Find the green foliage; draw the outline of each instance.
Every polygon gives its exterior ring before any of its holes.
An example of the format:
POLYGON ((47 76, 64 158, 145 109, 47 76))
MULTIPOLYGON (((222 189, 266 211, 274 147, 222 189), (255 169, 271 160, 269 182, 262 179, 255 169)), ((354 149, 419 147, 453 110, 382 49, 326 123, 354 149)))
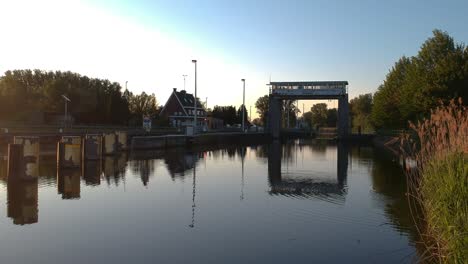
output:
POLYGON ((283 100, 282 105, 282 110, 283 116, 282 121, 283 127, 292 127, 296 124, 297 116, 297 115, 300 111, 296 106, 294 103, 296 101, 292 100, 283 100), (288 117, 289 119, 289 125, 287 124, 288 122, 288 117), (289 117, 288 115, 289 112, 289 117))
POLYGON ((72 100, 68 105, 68 113, 74 117, 77 123, 106 124, 114 124, 125 125, 132 121, 139 126, 143 115, 155 116, 158 108, 156 98, 154 94, 149 95, 145 93, 134 95, 128 91, 121 93, 121 86, 117 83, 106 80, 91 78, 70 72, 49 72, 38 70, 16 70, 5 72, 4 76, 0 77, 0 121, 18 121, 26 123, 38 113, 43 114, 62 115, 64 111, 64 101, 61 95, 65 95, 72 100))
POLYGON ((453 153, 442 159, 434 159, 427 163, 423 170, 421 186, 421 192, 426 213, 426 218, 429 228, 441 243, 443 258, 447 263, 464 263, 468 257, 468 172, 468 158, 467 154, 459 153, 453 153))
POLYGON ((257 113, 259 114, 263 124, 266 124, 267 112, 268 114, 269 106, 269 99, 268 95, 264 95, 266 96, 259 97, 256 102, 255 105, 255 106, 257 109, 257 113))
POLYGON ((328 126, 329 127, 336 127, 337 125, 337 110, 336 108, 328 109, 326 103, 319 103, 314 105, 313 105, 310 112, 308 112, 304 113, 304 120, 308 123, 311 128, 314 127, 328 126))
POLYGON ((352 128, 356 128, 360 127, 362 131, 372 131, 371 118, 371 113, 373 101, 372 94, 368 94, 360 95, 357 97, 352 99, 349 104, 350 108, 350 112, 352 123, 352 128))
POLYGON ((244 121, 246 125, 249 124, 248 111, 245 107, 244 105, 241 105, 237 111, 237 119, 239 124, 243 123, 242 122, 242 113, 243 115, 242 111, 244 110, 245 111, 244 120, 244 121))
POLYGON ((212 117, 220 119, 224 121, 224 124, 234 125, 239 123, 239 121, 236 109, 234 106, 214 106, 213 110, 212 111, 212 117))
POLYGON ((120 85, 107 80, 93 79, 70 72, 48 72, 37 70, 15 70, 5 72, 4 76, 0 77, 0 102, 2 102, 0 109, 0 120, 5 121, 27 121, 27 117, 37 112, 41 113, 60 114, 64 113, 64 99, 60 96, 65 95, 72 100, 68 105, 68 111, 78 122, 83 123, 126 124, 129 114, 128 101, 122 94, 120 85))
POLYGON ((129 104, 129 108, 131 115, 131 121, 132 125, 138 125, 142 124, 143 120, 143 116, 148 116, 154 119, 157 115, 158 111, 158 107, 156 98, 154 94, 149 95, 143 92, 139 95, 134 95, 127 90, 123 93, 127 99, 129 104))
POLYGON ((325 126, 327 123, 327 104, 323 103, 320 103, 313 105, 311 109, 311 121, 314 127, 315 126, 325 126))
POLYGON ((389 72, 384 82, 378 89, 374 96, 374 102, 371 117, 375 128, 405 128, 409 121, 414 121, 428 115, 431 108, 435 107, 439 100, 447 101, 453 98, 461 97, 464 101, 468 101, 468 49, 462 44, 456 44, 448 34, 439 30, 434 30, 433 36, 424 43, 416 56, 410 58, 402 57, 389 72))

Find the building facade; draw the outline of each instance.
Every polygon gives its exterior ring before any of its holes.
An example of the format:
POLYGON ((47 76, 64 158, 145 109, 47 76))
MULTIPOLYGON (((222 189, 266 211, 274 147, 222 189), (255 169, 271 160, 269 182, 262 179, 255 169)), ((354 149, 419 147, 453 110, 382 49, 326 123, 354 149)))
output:
MULTIPOLYGON (((172 127, 181 127, 194 126, 194 117, 195 113, 194 102, 195 99, 193 95, 188 93, 184 90, 178 91, 175 87, 172 93, 160 113, 160 116, 168 118, 170 123, 172 127)), ((207 113, 204 107, 197 98, 197 127, 202 128, 206 128, 207 113)))

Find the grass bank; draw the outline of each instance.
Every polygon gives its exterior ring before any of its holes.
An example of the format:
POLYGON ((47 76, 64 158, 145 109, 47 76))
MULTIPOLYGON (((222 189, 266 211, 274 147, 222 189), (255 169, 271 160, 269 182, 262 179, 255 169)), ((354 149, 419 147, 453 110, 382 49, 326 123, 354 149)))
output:
POLYGON ((463 153, 451 153, 442 159, 435 159, 427 163, 423 169, 420 187, 421 200, 425 213, 425 219, 427 223, 427 233, 437 244, 438 249, 436 253, 438 259, 444 262, 457 263, 465 263, 468 259, 468 155, 463 153))
POLYGON ((427 254, 422 258, 445 263, 466 263, 468 258, 468 118, 467 110, 460 100, 457 104, 453 100, 448 106, 441 106, 432 111, 430 118, 411 126, 416 133, 418 138, 413 138, 408 135, 403 139, 402 149, 409 150, 409 157, 416 165, 415 169, 408 170, 408 174, 411 178, 411 192, 419 203, 423 215, 417 215, 413 217, 419 221, 423 218, 424 227, 419 229, 424 243, 427 248, 427 254))

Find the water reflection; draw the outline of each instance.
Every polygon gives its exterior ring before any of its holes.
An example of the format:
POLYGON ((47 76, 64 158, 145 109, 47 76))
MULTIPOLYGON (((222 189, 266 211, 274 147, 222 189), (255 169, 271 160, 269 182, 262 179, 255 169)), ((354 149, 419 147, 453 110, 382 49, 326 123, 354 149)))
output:
POLYGON ((38 182, 37 178, 24 179, 10 175, 13 177, 8 177, 7 184, 7 216, 13 219, 13 224, 18 225, 33 224, 38 222, 38 182))
MULTIPOLYGON (((67 214, 66 209, 59 204, 69 204, 69 199, 82 199, 72 205, 80 210, 93 212, 96 231, 102 231, 110 245, 116 248, 135 244, 150 252, 145 243, 149 238, 172 250, 173 243, 209 251, 207 241, 222 239, 231 247, 239 246, 240 252, 248 252, 248 247, 262 250, 278 257, 279 252, 271 252, 271 248, 283 247, 293 252, 290 256, 295 261, 309 256, 305 249, 311 245, 321 249, 324 256, 345 262, 346 258, 340 258, 338 252, 344 256, 352 256, 349 261, 363 260, 368 252, 376 252, 386 246, 403 248, 402 255, 382 262, 395 262, 414 250, 407 243, 413 244, 417 237, 413 227, 405 197, 406 183, 398 164, 369 146, 299 140, 281 143, 277 141, 270 144, 253 146, 228 146, 221 148, 179 149, 137 152, 105 157, 101 160, 85 161, 80 169, 57 169, 56 160, 53 155, 40 156, 38 164, 39 178, 7 177, 5 160, 0 160, 0 183, 7 188, 7 215, 17 225, 39 223, 38 210, 39 201, 38 188, 49 195, 42 196, 41 204, 51 216, 67 214), (114 198, 126 200, 126 206, 116 208, 101 201, 114 198), (159 226, 152 232, 146 232, 149 225, 159 226), (328 253, 321 243, 330 247, 337 246, 328 253), (325 234, 329 236, 323 241, 315 238, 325 234), (120 190, 122 184, 128 188, 125 194, 120 190), (128 240, 116 239, 120 234, 128 240), (249 245, 247 238, 256 242, 249 245), (84 199, 87 194, 93 199, 84 199), (301 245, 301 239, 308 241, 301 245), (123 227, 132 226, 128 231, 123 227), (111 187, 115 192, 107 192, 111 187), (327 232, 328 228, 337 232, 327 232), (118 220, 112 220, 116 215, 118 220)), ((83 241, 100 241, 92 234, 87 234, 83 241)), ((49 220, 33 226, 49 228, 49 220)), ((65 227, 62 232, 75 232, 72 227, 65 227)), ((188 251, 186 256, 198 256, 196 252, 188 251)), ((157 253, 165 256, 166 252, 162 249, 157 253)), ((276 262, 286 262, 285 257, 276 262)), ((388 258, 382 255, 378 260, 388 258)), ((216 249, 216 245, 208 244, 216 249)))
MULTIPOLYGON (((298 153, 294 148, 298 146, 301 148, 301 152, 305 150, 302 145, 291 143, 283 145, 278 141, 275 141, 270 144, 268 151, 268 176, 270 187, 270 194, 275 195, 285 195, 294 197, 313 198, 325 199, 331 202, 344 202, 344 198, 346 194, 346 184, 348 165, 348 147, 341 143, 337 145, 336 181, 321 175, 314 175, 309 171, 305 172, 293 173, 282 171, 282 160, 287 164, 294 162, 293 154, 298 153)), ((325 155, 326 147, 317 147, 317 145, 308 145, 311 146, 309 150, 314 153, 325 155)))
POLYGON ((69 168, 65 169, 59 168, 57 171, 57 190, 59 195, 60 193, 63 199, 79 199, 81 191, 81 182, 80 180, 82 171, 78 168, 69 168))

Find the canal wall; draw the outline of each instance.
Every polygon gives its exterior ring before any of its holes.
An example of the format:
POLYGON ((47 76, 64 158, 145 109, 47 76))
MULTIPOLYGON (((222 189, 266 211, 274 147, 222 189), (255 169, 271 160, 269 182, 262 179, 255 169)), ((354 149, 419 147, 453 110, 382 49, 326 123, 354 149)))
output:
POLYGON ((235 132, 231 133, 210 133, 193 136, 177 135, 155 136, 136 136, 131 138, 130 149, 134 150, 153 149, 158 149, 178 147, 185 147, 209 145, 243 144, 263 142, 268 142, 271 138, 269 134, 261 133, 250 133, 235 132))

